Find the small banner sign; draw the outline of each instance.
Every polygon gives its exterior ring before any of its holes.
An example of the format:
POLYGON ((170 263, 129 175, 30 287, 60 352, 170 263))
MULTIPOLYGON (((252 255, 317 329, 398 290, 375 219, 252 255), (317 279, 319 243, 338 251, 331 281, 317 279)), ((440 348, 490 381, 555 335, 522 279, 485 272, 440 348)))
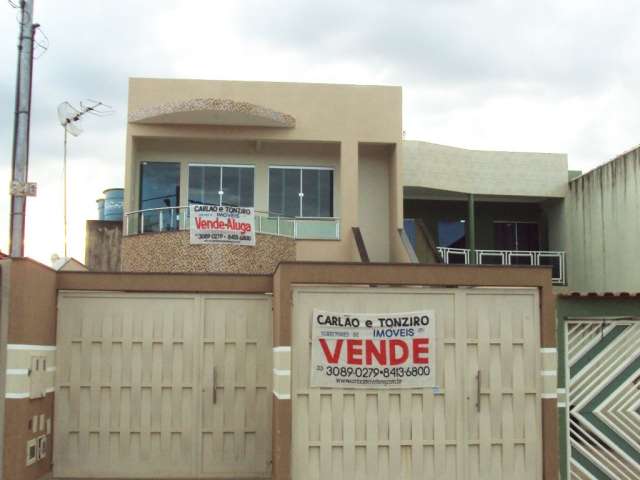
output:
POLYGON ((242 245, 255 246, 255 212, 253 208, 207 205, 190 205, 190 244, 206 244, 229 243, 242 245))
POLYGON ((310 385, 314 387, 345 388, 418 388, 435 386, 435 320, 433 311, 423 311, 403 313, 365 314, 334 313, 314 309, 312 323, 311 369, 310 385))

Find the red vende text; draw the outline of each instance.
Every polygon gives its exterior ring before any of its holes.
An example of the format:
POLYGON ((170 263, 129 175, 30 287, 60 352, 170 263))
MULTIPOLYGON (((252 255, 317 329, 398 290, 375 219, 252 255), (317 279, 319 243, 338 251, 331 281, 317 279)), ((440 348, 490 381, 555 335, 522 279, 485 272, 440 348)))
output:
POLYGON ((409 340, 392 339, 388 340, 356 339, 340 339, 336 340, 332 350, 326 339, 320 338, 319 342, 326 360, 330 364, 338 364, 343 355, 346 355, 346 363, 350 365, 371 365, 375 363, 382 366, 387 365, 399 365, 410 360, 413 364, 429 364, 429 342, 429 338, 416 338, 409 340))

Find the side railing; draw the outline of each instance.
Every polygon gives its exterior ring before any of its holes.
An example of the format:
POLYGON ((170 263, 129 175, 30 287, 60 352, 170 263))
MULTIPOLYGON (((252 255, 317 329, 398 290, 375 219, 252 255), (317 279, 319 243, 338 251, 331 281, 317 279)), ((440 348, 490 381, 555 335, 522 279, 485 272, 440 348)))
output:
POLYGON ((480 249, 473 251, 466 249, 442 247, 437 247, 445 264, 470 264, 475 258, 475 263, 483 265, 518 265, 541 266, 552 266, 552 277, 554 284, 565 284, 565 252, 561 251, 524 251, 494 250, 480 249))
MULTIPOLYGON (((340 240, 340 219, 332 217, 292 217, 272 216, 266 212, 256 211, 255 218, 255 228, 257 233, 290 237, 294 239, 340 240)), ((152 233, 176 231, 189 229, 189 206, 172 206, 131 211, 124 214, 124 236, 152 233)))

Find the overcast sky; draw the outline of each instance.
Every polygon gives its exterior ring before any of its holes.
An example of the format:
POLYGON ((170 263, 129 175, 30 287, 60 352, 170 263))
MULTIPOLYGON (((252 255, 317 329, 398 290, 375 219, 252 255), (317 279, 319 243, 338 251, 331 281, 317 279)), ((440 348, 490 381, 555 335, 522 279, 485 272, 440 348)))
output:
MULTIPOLYGON (((82 136, 70 139, 70 254, 84 260, 84 220, 97 217, 95 202, 105 188, 123 186, 127 77, 134 76, 402 85, 403 89, 405 137, 468 148, 556 152, 567 152, 571 168, 587 170, 640 143, 640 2, 633 0, 414 0, 378 1, 374 0, 276 1, 241 0, 225 1, 131 0, 124 2, 97 0, 35 0, 35 18, 50 41, 47 52, 38 49, 35 64, 30 166, 30 180, 38 182, 38 196, 28 200, 26 254, 47 263, 52 252, 62 253, 62 129, 56 119, 56 106, 65 99, 75 105, 89 97, 112 105, 116 112, 108 118, 86 117, 82 136)), ((18 13, 5 1, 0 3, 0 175, 7 180, 0 183, 0 250, 8 250, 9 185, 12 138, 18 13)))

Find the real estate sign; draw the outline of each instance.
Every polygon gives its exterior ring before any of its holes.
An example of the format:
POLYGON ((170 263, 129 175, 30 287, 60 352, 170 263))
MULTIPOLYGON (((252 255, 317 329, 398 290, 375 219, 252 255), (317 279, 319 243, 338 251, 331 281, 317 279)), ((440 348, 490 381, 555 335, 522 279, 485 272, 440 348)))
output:
POLYGON ((255 212, 253 208, 207 205, 190 205, 190 244, 207 244, 228 243, 255 246, 255 212))
POLYGON ((338 313, 314 310, 312 321, 311 367, 310 381, 311 387, 354 388, 418 388, 435 386, 435 319, 433 310, 403 313, 369 314, 338 313))

